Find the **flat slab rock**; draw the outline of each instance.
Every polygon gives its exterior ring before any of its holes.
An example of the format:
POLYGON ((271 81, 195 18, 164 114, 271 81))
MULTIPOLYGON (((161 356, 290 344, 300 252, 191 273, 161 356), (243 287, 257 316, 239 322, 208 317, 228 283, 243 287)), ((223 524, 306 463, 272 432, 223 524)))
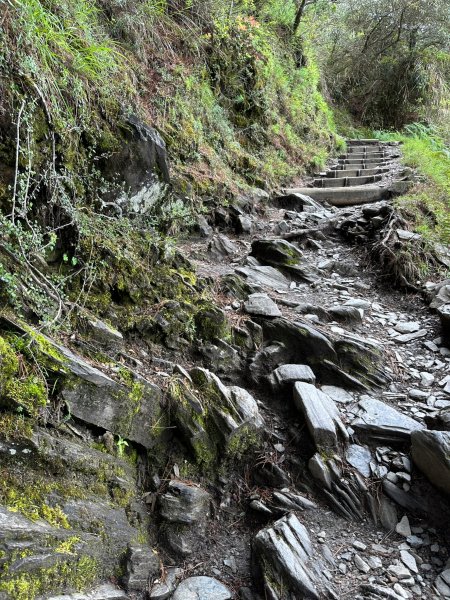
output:
POLYGON ((261 530, 254 538, 254 551, 259 564, 266 589, 267 596, 276 600, 284 600, 289 597, 285 593, 288 591, 295 597, 317 600, 324 597, 332 596, 331 591, 323 575, 324 566, 314 551, 308 532, 295 515, 291 513, 280 519, 271 526, 261 530))
POLYGON ((294 402, 299 411, 303 413, 310 433, 318 449, 337 449, 339 438, 348 439, 348 434, 345 427, 340 418, 339 412, 333 400, 313 385, 303 382, 296 382, 294 386, 294 402))
POLYGON ((403 343, 405 344, 416 339, 418 339, 424 337, 428 334, 428 330, 426 329, 419 329, 421 330, 411 333, 404 334, 394 338, 395 342, 399 343, 403 343))
POLYGON ((162 393, 160 388, 140 377, 136 377, 134 383, 139 395, 139 400, 132 409, 130 408, 132 389, 133 389, 113 380, 106 374, 92 366, 80 356, 63 346, 55 344, 51 339, 48 340, 62 356, 64 368, 74 377, 68 386, 64 387, 62 391, 62 396, 69 406, 72 415, 85 422, 110 431, 140 444, 149 449, 154 445, 155 440, 151 433, 154 424, 160 416, 162 393))
POLYGON ((450 432, 421 430, 413 433, 411 437, 412 445, 412 456, 415 463, 433 484, 450 496, 450 432))
POLYGON ((250 284, 254 284, 271 288, 277 290, 288 290, 289 286, 290 280, 286 277, 277 269, 269 266, 252 266, 250 267, 240 267, 236 269, 237 273, 244 276, 250 284))
POLYGON ((273 371, 272 376, 273 382, 278 385, 288 385, 300 381, 306 382, 311 384, 315 383, 316 378, 312 370, 308 365, 294 364, 284 364, 273 371))
POLYGON ((199 576, 186 579, 180 583, 172 597, 172 600, 231 600, 233 597, 233 593, 223 584, 214 578, 203 576, 199 576))
POLYGON ((440 594, 445 598, 450 598, 450 569, 447 569, 441 573, 436 580, 435 585, 440 594))
POLYGON ((352 444, 347 448, 346 455, 346 459, 362 476, 366 477, 370 477, 371 473, 370 464, 372 457, 370 450, 367 446, 361 446, 356 444, 352 444))
POLYGON ((262 293, 254 293, 249 296, 248 299, 244 304, 245 311, 251 315, 267 317, 278 317, 282 314, 276 303, 266 294, 262 293))
POLYGON ((412 432, 424 429, 424 425, 405 415, 388 405, 369 396, 365 396, 358 402, 359 410, 358 416, 352 423, 352 427, 365 433, 372 437, 390 440, 406 440, 410 438, 412 432))
POLYGON ((347 404, 353 402, 354 398, 352 394, 342 388, 335 386, 325 385, 321 387, 321 390, 335 402, 342 404, 347 404))

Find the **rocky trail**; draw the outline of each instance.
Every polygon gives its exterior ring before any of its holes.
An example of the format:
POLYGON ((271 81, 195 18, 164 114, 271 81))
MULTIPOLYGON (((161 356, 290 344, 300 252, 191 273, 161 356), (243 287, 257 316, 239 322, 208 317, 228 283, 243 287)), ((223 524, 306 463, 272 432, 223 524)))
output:
MULTIPOLYGON (((409 598, 446 597, 445 578, 437 577, 448 564, 448 504, 413 464, 411 454, 411 432, 416 463, 437 483, 442 485, 443 463, 434 465, 427 449, 426 423, 439 430, 439 411, 450 408, 449 350, 442 339, 439 318, 432 314, 420 295, 397 291, 384 284, 362 248, 348 243, 350 228, 384 225, 392 209, 388 201, 373 203, 373 197, 387 197, 394 178, 401 184, 398 146, 375 153, 379 146, 366 146, 364 158, 356 144, 347 156, 309 187, 286 190, 260 220, 238 215, 238 230, 247 229, 247 233, 228 237, 219 234, 208 241, 185 246, 201 275, 220 275, 229 285, 237 274, 252 288, 247 300, 221 303, 228 313, 243 312, 263 324, 264 333, 274 340, 290 343, 300 323, 309 324, 325 336, 347 338, 382 353, 384 365, 371 382, 378 384, 376 389, 362 389, 349 373, 339 384, 313 387, 316 382, 311 354, 303 357, 311 367, 285 363, 286 351, 275 344, 260 351, 248 367, 254 384, 269 383, 273 393, 256 393, 262 414, 271 428, 266 461, 283 471, 278 486, 283 492, 272 492, 267 504, 264 488, 249 495, 251 510, 272 516, 293 505, 290 496, 306 489, 315 506, 304 507, 300 520, 309 527, 309 536, 322 563, 320 570, 330 597, 409 598), (335 448, 340 428, 348 445, 340 459, 330 462, 320 452, 309 459, 310 477, 297 477, 312 450, 308 437, 313 437, 318 449, 324 444, 335 448), (338 209, 318 205, 314 199, 340 205, 344 195, 350 204, 370 202, 370 206, 338 209), (363 182, 352 178, 361 176, 368 165, 378 172, 363 182), (347 161, 357 162, 358 172, 346 169, 347 161), (306 418, 307 433, 296 409, 306 418), (336 177, 341 169, 347 180, 336 177), (333 401, 331 408, 321 392, 333 401), (354 186, 349 197, 346 186, 354 186), (374 181, 382 182, 375 192, 374 181), (324 416, 328 411, 334 423, 324 416)), ((222 347, 209 352, 210 368, 226 380, 237 366, 233 364, 233 354, 222 347)), ((271 548, 268 560, 276 561, 287 552, 282 542, 271 548)), ((272 589, 267 598, 285 597, 272 589)), ((285 565, 288 582, 293 565, 285 565)), ((409 232, 397 231, 400 238, 409 232)), ((301 585, 291 594, 300 593, 301 585)))
MULTIPOLYGON (((122 350, 145 381, 144 392, 134 413, 128 441, 147 447, 144 427, 163 418, 147 409, 146 398, 169 397, 170 419, 166 427, 184 440, 180 451, 173 441, 173 453, 163 471, 146 466, 141 505, 126 509, 105 508, 83 499, 68 502, 84 543, 91 549, 95 531, 82 526, 83 515, 95 513, 114 533, 115 544, 130 539, 124 572, 114 581, 86 594, 51 596, 51 600, 121 600, 137 598, 185 600, 241 600, 360 599, 450 599, 450 502, 450 356, 448 326, 450 283, 428 284, 425 291, 395 289, 383 276, 368 250, 395 236, 397 248, 407 248, 415 236, 398 222, 391 198, 412 176, 399 164, 399 146, 368 140, 348 143, 348 153, 302 187, 285 190, 273 199, 262 193, 258 202, 217 210, 214 223, 199 218, 201 236, 180 242, 179 248, 195 267, 199 280, 214 282, 216 311, 207 315, 208 327, 218 332, 211 340, 199 343, 197 356, 185 355, 178 347, 150 360, 135 342, 122 350), (146 524, 146 511, 158 520, 151 528, 158 550, 135 540, 139 522, 146 524), (186 451, 205 467, 201 477, 188 468, 186 451), (256 442, 258 450, 238 467, 229 457, 242 457, 256 442), (223 319, 232 324, 233 336, 221 335, 223 319)), ((64 392, 71 403, 72 438, 52 438, 44 431, 47 456, 59 456, 63 466, 81 462, 87 478, 90 464, 111 464, 116 470, 111 475, 104 465, 106 484, 123 495, 134 486, 129 465, 95 449, 81 460, 79 443, 95 433, 107 441, 118 417, 109 404, 108 393, 117 386, 107 374, 60 347, 82 386, 64 392)), ((15 549, 33 546, 34 560, 50 561, 42 548, 26 539, 27 521, 18 516, 14 524, 0 511, 0 531, 15 549)), ((1 445, 2 455, 32 452, 42 444, 34 446, 1 445)), ((37 522, 32 529, 36 539, 51 532, 37 522)))

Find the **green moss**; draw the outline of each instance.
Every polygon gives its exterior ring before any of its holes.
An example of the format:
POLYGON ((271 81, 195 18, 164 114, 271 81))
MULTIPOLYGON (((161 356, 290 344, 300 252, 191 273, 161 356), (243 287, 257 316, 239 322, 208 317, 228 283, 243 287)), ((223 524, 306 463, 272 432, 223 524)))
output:
POLYGON ((48 369, 56 372, 65 371, 66 359, 53 343, 44 336, 21 320, 16 323, 25 333, 21 335, 13 332, 5 333, 5 337, 14 349, 22 354, 29 361, 39 364, 42 369, 48 369))
POLYGON ((211 407, 220 414, 228 414, 239 422, 240 417, 236 410, 225 401, 216 385, 207 376, 202 370, 191 373, 196 389, 187 381, 181 381, 176 377, 170 382, 169 391, 173 407, 177 415, 177 421, 181 429, 188 433, 189 437, 188 441, 193 451, 197 466, 204 472, 212 472, 212 469, 217 467, 219 460, 223 465, 230 461, 241 460, 250 450, 258 447, 261 441, 259 433, 250 425, 244 425, 238 429, 227 439, 220 430, 212 413, 211 407))
POLYGON ((148 532, 145 531, 144 527, 140 524, 138 528, 139 532, 136 538, 136 543, 140 545, 147 546, 149 545, 149 537, 148 532))
POLYGON ((112 498, 115 504, 121 508, 125 508, 129 506, 135 495, 134 490, 126 489, 122 487, 118 486, 114 486, 112 489, 112 498))
POLYGON ((220 339, 227 340, 231 339, 231 328, 225 314, 218 308, 211 305, 199 310, 195 316, 195 323, 198 335, 205 341, 211 341, 215 339, 220 339))
POLYGON ((218 455, 218 449, 211 444, 210 440, 205 441, 204 439, 199 438, 195 438, 191 440, 192 447, 194 451, 195 456, 197 465, 201 466, 203 470, 207 470, 211 468, 213 464, 217 461, 218 455))
POLYGON ((36 331, 35 329, 25 326, 25 328, 30 338, 34 341, 38 348, 40 353, 44 354, 57 362, 64 364, 66 361, 65 357, 58 350, 52 342, 51 342, 41 334, 36 331))
POLYGON ((76 546, 81 542, 80 538, 76 536, 73 536, 68 538, 59 544, 55 548, 55 553, 64 554, 75 554, 74 550, 76 546))
POLYGON ((58 504, 49 505, 48 500, 49 495, 57 488, 56 484, 47 482, 42 478, 35 478, 31 477, 29 481, 25 481, 23 477, 17 476, 5 469, 0 472, 0 503, 12 512, 19 512, 27 518, 33 521, 43 519, 53 526, 59 528, 69 529, 70 525, 66 516, 58 504))
POLYGON ((37 375, 33 375, 22 379, 13 379, 7 382, 3 391, 4 398, 9 402, 18 407, 26 411, 29 416, 38 416, 39 410, 47 405, 48 399, 45 381, 37 375))
POLYGON ((132 428, 134 419, 140 412, 145 392, 145 387, 144 383, 135 380, 133 374, 126 369, 120 368, 119 377, 126 390, 117 392, 117 400, 126 407, 126 413, 121 419, 118 425, 121 432, 122 437, 126 437, 130 432, 132 428))
POLYGON ((0 414, 0 438, 1 438, 7 441, 18 441, 26 439, 31 439, 33 432, 33 427, 34 421, 30 419, 26 418, 22 415, 11 413, 0 414))
POLYGON ((11 334, 7 334, 0 338, 0 403, 7 407, 26 411, 29 416, 36 417, 42 408, 46 406, 48 399, 47 386, 40 367, 25 354, 21 354, 21 350, 26 351, 23 339, 11 334))
MULTIPOLYGON (((171 240, 158 237, 156 233, 137 228, 128 220, 113 221, 87 212, 82 218, 82 236, 80 242, 80 255, 95 265, 97 276, 93 285, 89 284, 89 293, 83 300, 87 307, 109 321, 122 332, 137 330, 146 339, 159 343, 181 339, 191 342, 195 334, 194 315, 203 306, 205 293, 193 287, 196 283, 196 276, 189 263, 174 250, 171 240)), ((75 300, 86 285, 80 279, 74 283, 72 295, 75 300)))
POLYGON ((0 591, 5 593, 12 600, 33 600, 41 594, 70 590, 83 591, 92 585, 97 579, 99 571, 98 561, 90 556, 82 556, 76 560, 60 560, 54 565, 48 568, 16 575, 8 573, 8 567, 4 565, 2 578, 0 582, 0 591))
POLYGON ((261 437, 253 427, 247 426, 243 426, 232 435, 227 444, 227 453, 230 458, 239 460, 250 450, 257 449, 261 442, 261 437))
POLYGON ((16 375, 19 369, 19 363, 18 358, 14 350, 7 340, 0 336, 0 385, 3 386, 7 382, 15 375, 16 375))

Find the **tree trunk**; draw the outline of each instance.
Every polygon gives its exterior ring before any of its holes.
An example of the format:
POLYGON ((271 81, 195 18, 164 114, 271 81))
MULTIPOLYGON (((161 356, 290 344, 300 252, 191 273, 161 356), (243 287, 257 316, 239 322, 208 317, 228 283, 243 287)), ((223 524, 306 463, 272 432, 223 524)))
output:
POLYGON ((293 30, 294 34, 296 33, 298 29, 303 16, 304 10, 307 3, 307 0, 301 0, 301 1, 296 14, 293 26, 293 30))

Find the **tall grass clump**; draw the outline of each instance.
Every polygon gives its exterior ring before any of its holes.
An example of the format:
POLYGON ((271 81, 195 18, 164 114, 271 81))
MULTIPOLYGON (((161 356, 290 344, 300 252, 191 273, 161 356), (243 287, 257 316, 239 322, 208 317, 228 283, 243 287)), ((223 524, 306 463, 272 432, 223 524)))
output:
POLYGON ((408 194, 400 197, 396 202, 402 211, 410 216, 416 230, 428 240, 445 244, 450 244, 450 148, 441 136, 439 130, 432 126, 419 123, 407 125, 401 133, 389 133, 375 132, 376 136, 382 139, 395 139, 402 142, 402 151, 404 164, 416 170, 420 179, 408 194))

